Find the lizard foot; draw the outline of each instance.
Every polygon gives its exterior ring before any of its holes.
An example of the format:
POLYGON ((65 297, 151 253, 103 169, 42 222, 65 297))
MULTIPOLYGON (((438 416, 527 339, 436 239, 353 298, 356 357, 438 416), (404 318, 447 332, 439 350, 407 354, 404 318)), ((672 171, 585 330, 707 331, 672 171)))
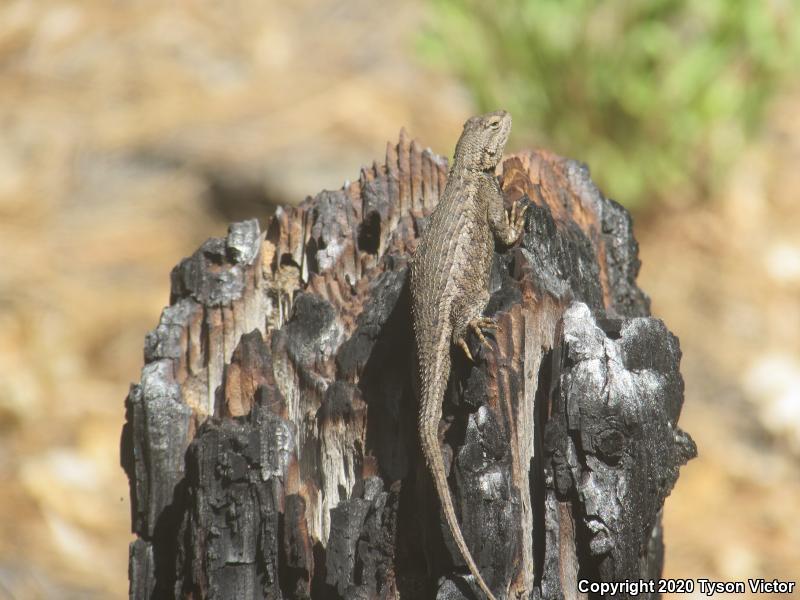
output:
MULTIPOLYGON (((500 331, 500 327, 494 318, 481 316, 473 319, 469 322, 468 327, 476 336, 483 345, 489 346, 489 343, 484 334, 484 331, 490 330, 495 332, 500 331)), ((458 346, 462 349, 469 360, 475 362, 466 341, 463 337, 457 340, 458 346)))
POLYGON ((502 330, 494 318, 482 316, 474 319, 469 322, 468 326, 476 335, 482 344, 489 345, 484 335, 484 331, 488 330, 496 332, 502 330))

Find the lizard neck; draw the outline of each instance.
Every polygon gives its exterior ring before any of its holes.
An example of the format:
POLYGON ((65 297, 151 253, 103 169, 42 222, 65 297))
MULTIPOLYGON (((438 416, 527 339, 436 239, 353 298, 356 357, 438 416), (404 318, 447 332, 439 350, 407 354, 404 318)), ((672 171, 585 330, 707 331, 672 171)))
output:
POLYGON ((482 178, 494 178, 494 168, 488 170, 470 166, 460 159, 457 156, 450 171, 451 176, 463 181, 470 180, 476 180, 482 178))

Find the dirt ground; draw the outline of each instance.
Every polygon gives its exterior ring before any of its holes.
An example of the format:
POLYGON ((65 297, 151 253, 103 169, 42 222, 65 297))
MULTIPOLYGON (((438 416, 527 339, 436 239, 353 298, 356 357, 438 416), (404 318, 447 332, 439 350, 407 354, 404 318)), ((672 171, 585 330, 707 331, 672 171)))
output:
MULTIPOLYGON (((467 94, 453 81, 425 70, 415 59, 410 41, 421 15, 415 4, 334 1, 285 3, 192 1, 187 3, 12 0, 0 6, 0 458, 0 598, 121 598, 127 595, 127 547, 131 539, 127 481, 119 465, 119 439, 128 384, 139 379, 144 334, 155 325, 168 297, 169 270, 208 236, 223 235, 228 221, 256 215, 264 222, 271 202, 291 202, 357 177, 360 166, 382 158, 386 141, 395 139, 401 125, 437 152, 449 154, 464 119, 473 111, 467 94)), ((768 124, 731 172, 723 194, 696 205, 679 199, 636 218, 643 265, 639 283, 653 298, 653 310, 681 340, 687 400, 680 423, 698 443, 700 457, 685 467, 665 510, 666 576, 735 580, 751 577, 798 579, 800 566, 800 218, 795 197, 800 185, 800 91, 787 94, 772 108, 768 124)))

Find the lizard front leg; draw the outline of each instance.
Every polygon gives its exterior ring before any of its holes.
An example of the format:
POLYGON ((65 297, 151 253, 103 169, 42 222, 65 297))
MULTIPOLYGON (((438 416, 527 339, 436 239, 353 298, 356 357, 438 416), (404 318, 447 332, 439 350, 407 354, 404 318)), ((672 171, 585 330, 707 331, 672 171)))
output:
POLYGON ((491 230, 495 237, 504 245, 509 246, 515 242, 523 232, 528 205, 521 202, 515 202, 511 209, 510 214, 505 210, 503 197, 498 186, 492 192, 488 206, 488 218, 491 230))

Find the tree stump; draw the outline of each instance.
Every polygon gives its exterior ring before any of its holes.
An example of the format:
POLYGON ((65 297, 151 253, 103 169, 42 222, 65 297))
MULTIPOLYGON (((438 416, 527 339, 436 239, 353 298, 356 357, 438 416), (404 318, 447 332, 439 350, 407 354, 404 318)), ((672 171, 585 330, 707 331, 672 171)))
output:
MULTIPOLYGON (((413 361, 407 280, 409 258, 446 181, 447 161, 400 134, 399 144, 388 144, 385 164, 363 169, 357 182, 276 211, 263 234, 256 220, 233 224, 225 238, 209 240, 173 270, 170 305, 146 340, 142 378, 128 393, 120 457, 130 480, 133 530, 138 537, 130 546, 130 597, 135 598, 461 599, 481 597, 448 532, 419 449, 412 382, 413 361)), ((453 496, 466 541, 484 578, 500 598, 575 598, 593 595, 579 591, 578 581, 610 582, 659 578, 663 556, 661 510, 683 464, 697 453, 691 438, 677 427, 683 396, 679 343, 662 322, 649 316, 649 299, 635 284, 639 263, 629 213, 599 192, 584 165, 539 150, 506 157, 500 169, 507 204, 522 198, 530 203, 524 236, 517 246, 494 255, 488 313, 502 326, 488 350, 472 340, 473 364, 456 352, 439 432, 453 496)))

